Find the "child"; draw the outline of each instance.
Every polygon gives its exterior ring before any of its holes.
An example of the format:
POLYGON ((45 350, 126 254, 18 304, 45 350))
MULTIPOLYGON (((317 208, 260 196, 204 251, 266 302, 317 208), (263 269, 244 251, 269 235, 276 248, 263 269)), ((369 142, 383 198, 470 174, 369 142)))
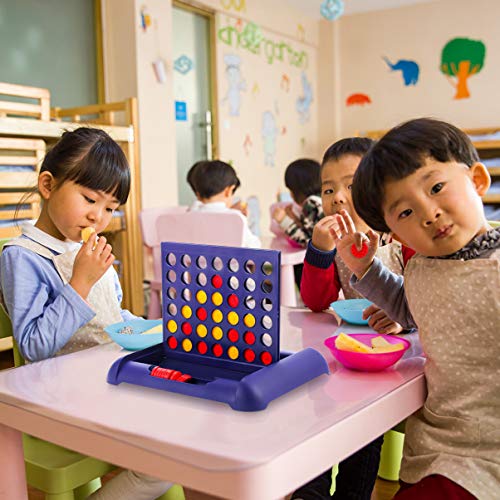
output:
MULTIPOLYGON (((233 167, 223 161, 217 160, 211 161, 202 161, 195 164, 196 168, 192 177, 192 181, 201 203, 196 207, 192 207, 192 210, 203 212, 235 212, 242 213, 242 211, 232 207, 232 202, 233 194, 240 185, 240 181, 233 167)), ((246 217, 244 217, 244 241, 243 246, 253 248, 261 248, 261 240, 250 231, 246 217)))
POLYGON ((188 211, 194 211, 198 209, 202 202, 199 199, 199 195, 195 186, 194 183, 195 169, 203 162, 197 162, 192 165, 187 174, 186 179, 187 182, 191 188, 196 198, 188 208, 188 211))
POLYGON ((500 327, 500 228, 492 229, 485 218, 481 201, 490 184, 490 177, 468 137, 453 125, 436 120, 423 118, 409 121, 390 130, 363 159, 356 173, 353 186, 353 198, 356 211, 374 230, 391 232, 417 252, 406 267, 403 278, 388 271, 375 256, 378 243, 378 234, 368 229, 368 238, 357 232, 346 211, 337 216, 339 228, 332 228, 337 250, 354 274, 352 282, 354 288, 383 307, 397 321, 407 327, 418 327, 421 343, 427 358, 425 369, 428 392, 424 407, 407 419, 403 462, 400 474, 402 487, 396 496, 398 500, 451 498, 456 499, 497 498, 500 490, 500 343, 497 338, 500 327), (354 258, 349 249, 354 242, 358 249, 363 241, 368 244, 368 254, 362 258, 354 258))
MULTIPOLYGON (((357 298, 362 297, 349 286, 351 272, 335 253, 335 243, 330 229, 336 225, 335 214, 344 209, 351 215, 357 226, 367 230, 367 225, 354 210, 351 193, 352 180, 361 159, 374 143, 370 138, 343 138, 329 147, 324 155, 321 167, 321 190, 322 204, 325 215, 314 227, 312 238, 307 247, 300 291, 305 305, 314 311, 320 312, 328 308, 332 302, 337 300, 341 290, 346 298, 357 298)), ((339 464, 336 480, 336 492, 333 498, 352 498, 369 500, 377 475, 383 438, 380 437, 339 464)), ((331 499, 330 493, 332 470, 329 469, 297 490, 292 499, 331 499)), ((368 318, 370 326, 381 333, 398 333, 403 329, 374 304, 365 309, 364 316, 368 318)), ((391 245, 379 249, 394 270, 402 272, 403 258, 400 245, 391 245)))
MULTIPOLYGON (((353 206, 351 191, 352 181, 361 159, 375 142, 368 138, 355 137, 342 139, 328 148, 324 155, 321 168, 322 202, 325 217, 314 227, 312 239, 307 248, 301 285, 301 295, 305 305, 314 311, 322 311, 328 308, 330 304, 338 299, 341 290, 346 299, 359 298, 362 296, 350 287, 349 281, 351 272, 335 252, 335 243, 330 230, 336 224, 334 215, 344 208, 350 215, 358 228, 364 232, 369 228, 356 212, 353 206)), ((404 265, 413 252, 397 243, 392 243, 378 249, 378 256, 394 271, 402 275, 404 265)), ((388 318, 378 307, 372 305, 365 310, 364 317, 369 319, 369 325, 381 333, 400 333, 401 327, 388 318)))
MULTIPOLYGON (((103 130, 82 127, 71 132, 65 132, 59 141, 45 156, 38 176, 38 190, 42 200, 41 213, 34 226, 28 224, 23 227, 23 234, 7 243, 0 257, 0 295, 12 322, 14 337, 22 355, 27 361, 36 361, 76 351, 111 341, 102 328, 113 323, 137 318, 120 307, 122 293, 117 275, 112 266, 114 259, 111 247, 103 236, 97 239, 96 234, 104 230, 110 221, 114 211, 127 200, 130 187, 130 173, 128 163, 121 149, 103 130), (95 230, 86 243, 80 244, 82 228, 91 227, 95 230)), ((173 484, 130 471, 125 471, 110 481, 90 498, 95 499, 153 499, 163 494, 173 484)))
POLYGON ((296 215, 292 209, 292 204, 286 207, 276 207, 272 215, 273 219, 279 224, 289 238, 301 246, 305 247, 311 238, 313 229, 315 225, 323 216, 323 212, 320 194, 321 190, 320 177, 320 164, 314 160, 308 159, 300 159, 293 162, 286 168, 285 175, 285 185, 290 191, 293 200, 301 207, 301 211, 300 215, 296 215))

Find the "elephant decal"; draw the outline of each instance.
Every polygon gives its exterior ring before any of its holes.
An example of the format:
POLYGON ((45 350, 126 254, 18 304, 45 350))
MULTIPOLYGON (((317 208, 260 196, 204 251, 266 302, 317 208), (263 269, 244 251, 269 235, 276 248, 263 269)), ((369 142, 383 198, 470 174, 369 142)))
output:
POLYGON ((405 86, 416 85, 418 81, 419 77, 419 68, 418 64, 414 61, 401 59, 396 62, 398 63, 392 64, 387 57, 383 57, 384 60, 389 67, 393 71, 402 71, 402 74, 405 86))

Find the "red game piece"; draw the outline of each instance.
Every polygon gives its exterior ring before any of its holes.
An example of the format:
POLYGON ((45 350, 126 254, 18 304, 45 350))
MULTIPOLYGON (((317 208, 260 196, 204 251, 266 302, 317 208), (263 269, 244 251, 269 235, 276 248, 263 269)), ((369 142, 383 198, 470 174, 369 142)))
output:
POLYGON ((230 294, 227 300, 229 305, 234 308, 235 308, 239 305, 239 301, 238 297, 234 294, 230 294))
POLYGON ((223 281, 220 275, 214 275, 211 280, 212 284, 215 288, 221 288, 223 281))
POLYGON ((256 339, 255 335, 250 331, 247 331, 244 335, 244 340, 247 344, 252 345, 255 343, 256 339))
POLYGON ((351 247, 351 253, 354 257, 358 258, 362 258, 367 255, 368 251, 368 246, 365 241, 364 243, 363 241, 361 250, 358 250, 355 244, 354 243, 351 247))
POLYGON ((269 365, 272 361, 272 357, 270 353, 268 352, 262 352, 260 356, 260 358, 261 362, 265 365, 269 365))
POLYGON ((234 343, 238 341, 239 335, 236 329, 231 328, 228 332, 228 339, 232 342, 234 343))
POLYGON ((185 322, 181 325, 181 329, 184 334, 189 335, 192 333, 192 327, 190 323, 185 322))
POLYGON ((244 359, 248 362, 252 362, 254 361, 256 356, 254 352, 250 349, 246 349, 243 354, 244 355, 244 359))
POLYGON ((197 349, 200 354, 206 354, 208 350, 208 347, 206 343, 202 341, 199 341, 197 345, 197 349))
POLYGON ((196 314, 196 315, 200 321, 204 321, 206 320, 208 315, 206 310, 203 308, 201 307, 197 309, 196 314))
POLYGON ((151 375, 155 377, 161 378, 168 379, 171 377, 173 370, 168 369, 157 366, 155 366, 151 371, 151 375))
POLYGON ((175 349, 176 348, 178 344, 177 340, 174 336, 170 336, 167 341, 168 345, 171 349, 175 349))
POLYGON ((172 380, 176 380, 183 375, 182 374, 180 371, 175 370, 174 369, 170 375, 169 379, 172 380))
POLYGON ((223 353, 223 349, 221 345, 219 344, 215 344, 212 349, 213 354, 217 357, 220 357, 223 353))
POLYGON ((185 382, 191 379, 192 378, 191 375, 187 374, 183 374, 176 380, 179 382, 185 382))

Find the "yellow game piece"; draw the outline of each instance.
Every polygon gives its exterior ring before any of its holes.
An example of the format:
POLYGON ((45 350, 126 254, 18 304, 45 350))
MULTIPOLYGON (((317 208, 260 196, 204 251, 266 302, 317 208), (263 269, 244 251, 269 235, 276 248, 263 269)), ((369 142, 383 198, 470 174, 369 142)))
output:
POLYGON ((163 329, 163 327, 161 323, 160 324, 153 327, 147 330, 142 332, 142 334, 153 334, 162 333, 163 329))
POLYGON ((238 314, 234 311, 230 311, 227 316, 228 322, 232 325, 234 326, 238 324, 239 320, 239 318, 238 314))
POLYGON ((184 350, 184 351, 189 352, 191 351, 193 346, 191 340, 186 338, 182 341, 182 346, 184 350))
POLYGON ((173 320, 169 320, 167 323, 167 328, 169 332, 174 333, 176 332, 178 327, 177 328, 177 323, 173 320))
POLYGON ((199 324, 196 328, 196 333, 197 333, 199 337, 203 338, 206 337, 206 336, 208 332, 207 327, 203 324, 199 324))
POLYGON ((234 346, 230 346, 228 349, 228 355, 230 359, 234 360, 238 358, 239 354, 238 348, 234 346))
POLYGON ((207 295, 205 291, 201 290, 199 290, 196 294, 196 298, 199 303, 201 304, 205 304, 207 300, 207 295))
POLYGON ((222 322, 223 318, 223 315, 221 311, 217 309, 215 309, 212 313, 212 319, 215 323, 219 323, 222 322))
POLYGON ((223 332, 221 328, 217 326, 215 326, 212 330, 212 335, 215 340, 221 340, 223 336, 223 332))
POLYGON ((212 301, 215 306, 220 306, 223 302, 223 298, 221 293, 217 292, 214 292, 212 296, 212 301))
POLYGON ((251 314, 246 314, 243 319, 245 325, 250 328, 254 327, 256 322, 255 317, 251 314))
POLYGON ((189 305, 184 305, 181 310, 181 313, 184 318, 189 319, 192 315, 192 311, 189 305))
POLYGON ((86 243, 92 234, 95 233, 95 229, 92 227, 85 227, 81 232, 81 237, 84 243, 86 243))
POLYGON ((336 338, 335 343, 335 347, 340 350, 355 352, 368 353, 372 352, 372 348, 368 346, 344 333, 340 333, 336 338))
POLYGON ((372 353, 380 353, 393 352, 398 351, 404 348, 403 343, 399 342, 400 343, 393 344, 389 342, 383 337, 379 336, 380 337, 375 337, 371 339, 372 349, 372 353))

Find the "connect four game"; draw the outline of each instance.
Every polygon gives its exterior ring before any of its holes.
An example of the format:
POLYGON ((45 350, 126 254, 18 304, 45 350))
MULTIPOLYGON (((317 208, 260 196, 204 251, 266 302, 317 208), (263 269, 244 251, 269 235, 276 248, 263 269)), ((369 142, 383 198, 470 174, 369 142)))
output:
POLYGON ((265 409, 269 402, 320 375, 329 372, 327 363, 318 351, 310 348, 293 354, 280 351, 280 255, 279 251, 164 242, 162 246, 162 277, 163 343, 131 354, 115 361, 108 374, 108 383, 115 384, 125 382, 227 403, 235 410, 252 411, 265 409))

